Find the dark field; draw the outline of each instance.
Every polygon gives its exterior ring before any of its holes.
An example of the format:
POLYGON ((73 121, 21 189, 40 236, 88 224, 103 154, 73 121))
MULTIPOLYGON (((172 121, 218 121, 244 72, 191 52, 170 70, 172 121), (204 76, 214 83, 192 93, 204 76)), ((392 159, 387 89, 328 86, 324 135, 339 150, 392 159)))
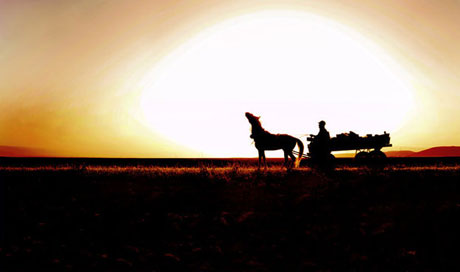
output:
POLYGON ((338 160, 334 168, 319 169, 304 163, 302 167, 289 172, 281 168, 278 160, 272 160, 268 171, 257 171, 253 159, 218 160, 28 159, 0 158, 0 197, 3 201, 3 238, 0 248, 0 271, 55 269, 59 270, 98 271, 126 270, 131 271, 386 271, 455 271, 460 269, 459 253, 460 205, 460 159, 389 159, 385 165, 359 165, 350 160, 338 160))

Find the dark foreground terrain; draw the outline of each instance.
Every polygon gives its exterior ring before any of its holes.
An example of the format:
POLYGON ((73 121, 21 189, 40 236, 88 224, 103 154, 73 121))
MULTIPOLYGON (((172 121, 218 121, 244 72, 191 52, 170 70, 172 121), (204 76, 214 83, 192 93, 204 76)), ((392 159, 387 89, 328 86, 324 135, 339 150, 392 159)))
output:
POLYGON ((404 164, 402 160, 389 165, 339 165, 334 169, 318 169, 307 166, 288 172, 275 165, 267 171, 257 171, 252 162, 245 161, 217 164, 196 163, 168 165, 156 165, 113 162, 51 160, 23 161, 4 161, 0 166, 0 186, 4 217, 4 236, 0 248, 0 271, 34 271, 46 269, 90 271, 304 271, 384 271, 459 270, 460 166, 453 160, 446 164, 404 164))

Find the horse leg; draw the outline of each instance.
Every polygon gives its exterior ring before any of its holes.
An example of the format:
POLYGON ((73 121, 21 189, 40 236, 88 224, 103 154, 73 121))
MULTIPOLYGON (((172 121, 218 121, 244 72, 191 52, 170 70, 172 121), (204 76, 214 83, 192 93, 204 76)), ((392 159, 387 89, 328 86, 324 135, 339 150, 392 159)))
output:
POLYGON ((258 150, 259 157, 258 164, 258 170, 260 170, 261 160, 263 156, 263 150, 258 150))
POLYGON ((288 164, 289 160, 288 156, 288 152, 287 150, 283 150, 284 154, 284 166, 287 168, 289 168, 288 164))
POLYGON ((295 164, 296 158, 292 152, 292 150, 290 150, 288 154, 291 158, 292 159, 291 164, 291 166, 295 166, 295 164))
POLYGON ((267 168, 266 157, 264 152, 262 149, 262 153, 264 165, 264 169, 266 172, 267 168))

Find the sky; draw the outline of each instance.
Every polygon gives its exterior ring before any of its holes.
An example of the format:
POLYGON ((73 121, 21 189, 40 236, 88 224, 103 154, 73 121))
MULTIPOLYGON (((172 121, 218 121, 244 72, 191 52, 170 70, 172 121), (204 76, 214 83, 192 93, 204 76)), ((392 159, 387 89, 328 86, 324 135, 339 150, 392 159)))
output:
POLYGON ((385 1, 261 1, 241 0, 227 1, 195 0, 184 1, 64 0, 0 0, 0 147, 14 153, 11 148, 18 147, 18 155, 80 157, 245 157, 257 156, 243 112, 248 111, 261 116, 262 125, 274 133, 288 133, 305 141, 305 135, 318 132, 317 122, 324 118, 331 135, 353 130, 360 134, 389 132, 392 138, 393 150, 420 150, 436 146, 460 145, 460 7, 460 1, 391 0, 385 1))

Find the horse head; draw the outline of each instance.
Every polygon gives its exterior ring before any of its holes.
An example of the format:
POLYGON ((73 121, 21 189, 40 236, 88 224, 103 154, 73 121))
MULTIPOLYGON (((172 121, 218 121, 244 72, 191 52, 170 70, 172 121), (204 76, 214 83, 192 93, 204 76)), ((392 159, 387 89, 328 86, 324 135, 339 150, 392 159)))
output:
POLYGON ((258 117, 248 112, 246 112, 245 115, 251 125, 254 126, 261 127, 261 125, 260 120, 259 122, 260 117, 258 117))

